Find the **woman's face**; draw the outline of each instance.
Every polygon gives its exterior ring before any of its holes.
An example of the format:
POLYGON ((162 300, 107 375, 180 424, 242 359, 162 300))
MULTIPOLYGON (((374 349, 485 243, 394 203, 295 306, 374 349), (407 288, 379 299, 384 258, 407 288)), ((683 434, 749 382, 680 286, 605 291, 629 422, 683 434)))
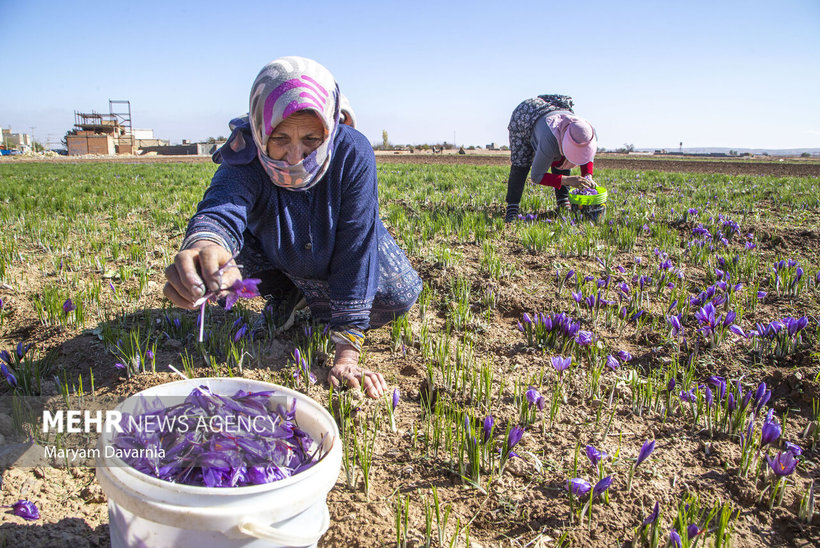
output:
POLYGON ((325 138, 325 129, 321 120, 313 113, 309 111, 300 111, 289 116, 276 126, 270 136, 266 146, 268 155, 272 160, 285 161, 290 165, 297 164, 320 146, 325 138))

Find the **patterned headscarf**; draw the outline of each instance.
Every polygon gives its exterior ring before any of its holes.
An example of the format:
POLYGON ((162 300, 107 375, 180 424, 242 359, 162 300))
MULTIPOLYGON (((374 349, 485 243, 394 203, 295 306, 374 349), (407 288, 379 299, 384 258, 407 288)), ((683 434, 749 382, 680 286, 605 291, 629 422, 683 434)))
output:
POLYGON ((248 116, 231 120, 232 134, 224 146, 214 154, 214 161, 218 163, 224 161, 229 164, 246 164, 256 156, 273 183, 288 190, 305 190, 316 184, 328 169, 333 150, 334 137, 338 127, 340 114, 339 93, 338 87, 331 73, 316 61, 300 57, 283 57, 271 62, 260 71, 251 89, 248 116), (267 143, 270 135, 279 123, 292 114, 302 110, 309 110, 317 114, 324 125, 326 138, 320 146, 296 165, 290 166, 287 162, 274 160, 267 155, 267 143))

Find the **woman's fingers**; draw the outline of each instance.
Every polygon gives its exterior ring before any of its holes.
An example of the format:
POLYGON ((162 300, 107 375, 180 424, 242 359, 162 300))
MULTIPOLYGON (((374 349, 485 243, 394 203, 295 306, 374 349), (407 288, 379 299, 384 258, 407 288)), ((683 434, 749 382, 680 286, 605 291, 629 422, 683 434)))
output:
POLYGON ((217 292, 232 285, 241 278, 241 274, 235 266, 225 266, 229 263, 233 265, 229 251, 218 245, 210 244, 180 251, 176 256, 173 264, 168 266, 165 271, 166 278, 168 283, 164 293, 175 305, 185 308, 194 308, 199 300, 208 292, 217 292))
POLYGON ((194 308, 193 304, 188 300, 187 300, 180 295, 173 284, 169 280, 165 285, 163 289, 163 294, 176 306, 183 308, 190 309, 194 308))
POLYGON ((166 279, 173 289, 180 302, 171 300, 176 304, 187 308, 191 308, 194 302, 202 296, 205 292, 205 288, 203 283, 197 272, 195 259, 196 254, 189 251, 185 251, 178 253, 173 264, 168 266, 165 271, 166 279))
POLYGON ((337 364, 331 370, 329 377, 329 382, 335 387, 339 387, 343 380, 347 387, 354 389, 361 389, 369 398, 376 399, 382 397, 388 388, 387 384, 383 377, 380 373, 362 369, 355 365, 341 364, 337 364))
POLYGON ((220 246, 211 246, 200 249, 199 257, 199 264, 203 279, 209 291, 213 292, 217 292, 231 285, 235 281, 242 278, 237 268, 233 264, 230 253, 220 246))

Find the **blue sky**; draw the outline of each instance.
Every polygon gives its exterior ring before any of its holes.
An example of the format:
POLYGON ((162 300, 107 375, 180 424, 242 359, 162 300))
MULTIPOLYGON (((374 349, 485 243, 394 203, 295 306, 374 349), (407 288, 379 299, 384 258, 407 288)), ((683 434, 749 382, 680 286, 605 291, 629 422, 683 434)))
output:
POLYGON ((228 134, 227 120, 246 111, 250 85, 262 65, 277 57, 291 54, 314 58, 331 70, 356 111, 360 130, 373 142, 380 142, 383 129, 393 143, 453 142, 466 145, 506 144, 509 115, 521 100, 543 93, 563 93, 574 97, 576 113, 590 120, 597 130, 601 147, 615 148, 629 142, 637 147, 699 147, 774 148, 820 147, 820 4, 817 0, 743 1, 591 1, 351 2, 210 1, 70 2, 0 0, 0 37, 4 46, 0 76, 0 127, 33 133, 39 141, 58 140, 72 127, 74 110, 108 112, 108 99, 130 99, 135 128, 153 128, 157 137, 176 141, 228 134))

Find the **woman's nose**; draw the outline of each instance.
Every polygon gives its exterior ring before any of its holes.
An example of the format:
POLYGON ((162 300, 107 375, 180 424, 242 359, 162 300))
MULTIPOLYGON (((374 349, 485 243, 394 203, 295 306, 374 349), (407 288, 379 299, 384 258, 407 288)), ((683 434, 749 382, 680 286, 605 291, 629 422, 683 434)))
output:
POLYGON ((295 165, 299 163, 304 157, 303 151, 303 147, 299 145, 292 145, 287 148, 285 158, 286 162, 290 165, 295 165))

